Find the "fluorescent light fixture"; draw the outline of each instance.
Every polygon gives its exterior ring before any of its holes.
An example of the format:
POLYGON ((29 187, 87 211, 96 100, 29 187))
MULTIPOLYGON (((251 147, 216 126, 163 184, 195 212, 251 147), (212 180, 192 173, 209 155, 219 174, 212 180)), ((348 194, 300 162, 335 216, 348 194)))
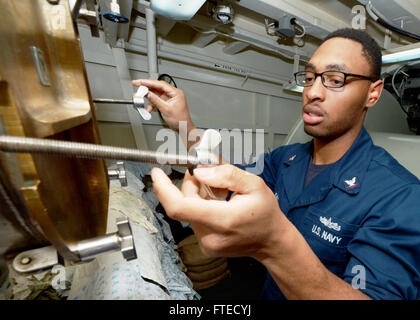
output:
POLYGON ((382 63, 385 64, 401 62, 413 60, 420 59, 420 48, 414 48, 416 49, 412 49, 404 51, 394 53, 385 55, 382 56, 382 63))
POLYGON ((302 93, 304 88, 300 86, 297 86, 294 82, 292 83, 289 82, 283 85, 283 90, 295 92, 302 93))
POLYGON ((151 0, 151 8, 155 13, 166 17, 170 19, 177 20, 190 20, 202 6, 206 0, 151 0))

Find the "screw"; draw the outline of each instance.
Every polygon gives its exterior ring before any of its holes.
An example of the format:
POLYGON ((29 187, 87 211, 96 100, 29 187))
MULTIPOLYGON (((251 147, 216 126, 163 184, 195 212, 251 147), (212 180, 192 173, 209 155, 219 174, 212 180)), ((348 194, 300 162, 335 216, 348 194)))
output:
POLYGON ((20 264, 26 265, 30 263, 31 262, 31 258, 27 257, 23 257, 25 258, 22 258, 20 262, 22 263, 20 264))

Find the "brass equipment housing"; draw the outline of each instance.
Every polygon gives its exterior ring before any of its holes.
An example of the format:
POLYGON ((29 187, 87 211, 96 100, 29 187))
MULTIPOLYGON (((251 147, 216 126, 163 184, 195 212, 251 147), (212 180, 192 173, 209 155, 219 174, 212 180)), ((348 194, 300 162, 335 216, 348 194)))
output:
MULTIPOLYGON (((100 144, 100 140, 79 38, 71 16, 68 1, 22 0, 1 0, 0 5, 2 16, 0 23, 0 115, 6 134, 31 137, 44 138, 100 144)), ((103 160, 68 158, 44 155, 19 154, 11 156, 0 152, 0 182, 6 198, 14 205, 0 206, 0 219, 5 219, 13 215, 14 225, 25 230, 26 238, 29 233, 36 243, 43 243, 43 236, 54 245, 63 257, 72 261, 79 261, 80 257, 71 249, 79 241, 105 234, 106 226, 109 194, 106 167, 103 160)), ((5 250, 17 250, 20 246, 11 244, 7 246, 1 246, 5 250)))

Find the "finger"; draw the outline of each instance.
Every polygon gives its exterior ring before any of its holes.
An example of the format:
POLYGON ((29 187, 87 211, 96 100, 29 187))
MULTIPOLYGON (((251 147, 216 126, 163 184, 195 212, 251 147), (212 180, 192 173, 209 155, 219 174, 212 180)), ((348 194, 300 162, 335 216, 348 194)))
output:
POLYGON ((157 91, 166 93, 169 97, 173 97, 176 96, 176 88, 164 81, 157 80, 143 79, 139 79, 137 80, 133 80, 132 83, 133 85, 138 86, 142 85, 148 87, 149 89, 157 91))
POLYGON ((164 173, 162 169, 158 168, 152 168, 151 173, 151 177, 153 182, 153 186, 158 197, 159 198, 158 192, 162 197, 166 201, 170 199, 176 201, 180 201, 185 197, 182 193, 172 182, 168 176, 164 173))
POLYGON ((149 113, 152 112, 155 107, 151 104, 148 104, 146 108, 146 109, 149 113))
POLYGON ((168 108, 170 108, 166 101, 162 100, 159 96, 154 93, 149 91, 147 97, 150 103, 155 107, 156 107, 163 112, 167 112, 168 108))
POLYGON ((232 211, 238 211, 239 207, 236 205, 232 205, 228 202, 215 200, 206 200, 196 197, 185 197, 182 193, 172 182, 162 170, 158 168, 153 168, 151 172, 154 190, 159 200, 169 217, 176 220, 200 224, 212 230, 226 231, 226 226, 229 226, 229 218, 232 211))
POLYGON ((219 199, 226 199, 228 195, 229 194, 227 189, 221 188, 211 188, 215 196, 219 199))
POLYGON ((208 185, 212 187, 217 188, 227 189, 235 192, 242 193, 249 193, 254 190, 260 188, 262 181, 258 176, 251 174, 232 165, 228 164, 218 166, 210 167, 202 167, 194 169, 194 175, 200 182, 208 185))
POLYGON ((199 197, 200 184, 197 179, 196 179, 192 176, 189 173, 187 169, 181 189, 182 193, 187 197, 199 197))
MULTIPOLYGON (((190 175, 188 170, 187 170, 183 180, 182 191, 185 196, 200 197, 204 199, 214 199, 214 197, 209 194, 207 189, 205 185, 199 182, 195 177, 190 175)), ((225 200, 228 194, 228 190, 226 189, 214 188, 210 188, 214 196, 219 200, 225 200)), ((199 165, 202 166, 210 166, 208 165, 199 165)))
MULTIPOLYGON (((228 190, 225 188, 210 187, 211 190, 216 199, 221 200, 226 200, 226 199, 228 195, 228 190)), ((196 184, 200 186, 199 194, 202 198, 207 199, 213 198, 208 193, 207 188, 205 188, 203 183, 201 183, 193 176, 196 181, 197 181, 196 184)), ((217 165, 207 164, 201 164, 197 167, 201 168, 204 167, 211 168, 209 167, 214 167, 217 165)))

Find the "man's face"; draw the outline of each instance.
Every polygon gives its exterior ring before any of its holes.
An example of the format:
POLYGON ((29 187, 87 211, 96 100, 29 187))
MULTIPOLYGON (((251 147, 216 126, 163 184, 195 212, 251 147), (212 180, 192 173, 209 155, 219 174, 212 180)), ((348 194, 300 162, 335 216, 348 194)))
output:
MULTIPOLYGON (((303 95, 303 111, 302 115, 304 122, 304 128, 306 133, 316 138, 323 140, 332 140, 341 136, 353 130, 359 130, 363 124, 365 113, 367 109, 365 107, 371 83, 369 80, 363 80, 353 77, 348 78, 343 88, 325 88, 319 75, 312 86, 304 88, 303 95)), ((332 70, 361 75, 370 76, 370 67, 362 52, 362 45, 355 41, 343 38, 332 38, 322 44, 314 54, 308 64, 305 70, 320 73, 328 70, 332 70)))

